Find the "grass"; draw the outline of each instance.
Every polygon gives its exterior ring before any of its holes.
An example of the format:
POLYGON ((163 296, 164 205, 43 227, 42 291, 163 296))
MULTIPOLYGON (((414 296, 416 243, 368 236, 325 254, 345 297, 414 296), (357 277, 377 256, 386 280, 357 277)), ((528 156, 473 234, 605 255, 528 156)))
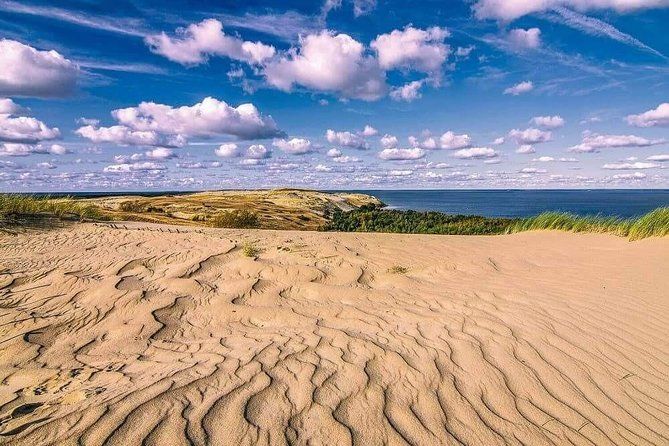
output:
POLYGON ((463 235, 494 235, 536 230, 557 230, 573 232, 607 233, 635 240, 651 237, 669 236, 669 207, 661 207, 638 218, 624 219, 615 217, 589 216, 584 217, 562 212, 548 212, 532 217, 519 219, 488 218, 476 216, 450 215, 437 212, 425 212, 386 210, 377 207, 363 206, 362 208, 348 212, 335 212, 330 222, 321 229, 325 230, 351 232, 385 232, 463 235))
POLYGON ((259 227, 259 219, 257 214, 247 209, 235 210, 225 211, 215 215, 211 220, 211 225, 215 227, 224 228, 242 228, 246 229, 259 227))
POLYGON ((244 256, 249 257, 257 257, 258 255, 261 251, 260 250, 254 243, 250 242, 245 242, 242 247, 242 252, 244 256))
POLYGON ((0 219, 7 222, 19 222, 27 220, 32 220, 48 218, 55 218, 65 220, 74 220, 97 219, 102 218, 100 210, 95 206, 78 202, 71 198, 51 198, 47 196, 39 197, 30 195, 12 194, 0 194, 0 219))
POLYGON ((408 272, 408 268, 399 265, 395 265, 389 268, 388 268, 387 272, 393 274, 405 274, 408 272))

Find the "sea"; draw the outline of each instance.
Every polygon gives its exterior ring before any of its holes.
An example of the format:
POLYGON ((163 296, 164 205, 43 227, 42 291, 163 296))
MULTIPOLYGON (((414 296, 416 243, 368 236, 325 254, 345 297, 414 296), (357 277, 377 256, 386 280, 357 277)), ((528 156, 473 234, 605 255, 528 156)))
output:
MULTIPOLYGON (((566 190, 358 190, 336 191, 340 192, 358 192, 373 195, 381 200, 391 209, 426 211, 437 211, 452 214, 479 215, 489 217, 524 217, 536 215, 548 211, 560 211, 582 216, 600 215, 626 218, 640 216, 659 207, 669 206, 669 189, 592 189, 566 190)), ((153 196, 167 194, 177 195, 196 191, 146 191, 142 192, 72 192, 65 194, 48 194, 52 196, 65 195, 87 197, 95 197, 113 195, 130 195, 153 196)))
POLYGON ((669 206, 669 189, 594 189, 592 190, 360 190, 359 192, 373 195, 385 203, 389 208, 422 211, 437 211, 452 214, 479 215, 489 217, 528 217, 548 211, 560 211, 582 216, 600 215, 626 218, 640 216, 659 207, 669 206))

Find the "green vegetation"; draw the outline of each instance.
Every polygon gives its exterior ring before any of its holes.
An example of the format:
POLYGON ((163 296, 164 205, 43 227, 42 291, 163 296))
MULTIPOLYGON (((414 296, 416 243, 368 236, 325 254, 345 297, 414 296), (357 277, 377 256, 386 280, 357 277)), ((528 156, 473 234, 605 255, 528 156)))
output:
POLYGON ((399 265, 395 265, 391 267, 387 270, 387 271, 392 274, 405 274, 408 272, 408 268, 399 265))
POLYGON ((322 228, 327 231, 360 232, 420 233, 433 234, 471 235, 502 234, 516 220, 499 218, 488 218, 477 216, 451 215, 438 212, 426 212, 391 210, 385 210, 378 207, 368 205, 349 212, 344 212, 337 210, 332 214, 331 221, 322 228))
POLYGON ((260 250, 254 243, 250 242, 245 242, 242 247, 242 253, 247 257, 256 257, 260 252, 260 250))
POLYGON ((257 214, 246 209, 242 209, 240 210, 232 210, 223 212, 216 215, 211 219, 212 226, 222 228, 259 228, 259 220, 257 214))
POLYGON ((0 220, 8 223, 39 219, 52 218, 67 220, 101 219, 102 218, 99 208, 95 206, 81 203, 74 199, 68 197, 64 198, 36 197, 38 196, 15 194, 0 194, 0 220))
POLYGON ((436 212, 425 212, 390 210, 384 210, 375 206, 364 206, 358 209, 348 212, 335 211, 332 215, 331 221, 321 229, 328 231, 414 233, 462 235, 485 235, 504 234, 535 230, 558 230, 574 232, 609 233, 635 240, 650 237, 660 237, 669 235, 669 207, 659 208, 641 217, 633 219, 625 219, 597 216, 582 217, 567 213, 555 212, 547 212, 534 217, 520 219, 488 218, 476 216, 452 215, 436 212))

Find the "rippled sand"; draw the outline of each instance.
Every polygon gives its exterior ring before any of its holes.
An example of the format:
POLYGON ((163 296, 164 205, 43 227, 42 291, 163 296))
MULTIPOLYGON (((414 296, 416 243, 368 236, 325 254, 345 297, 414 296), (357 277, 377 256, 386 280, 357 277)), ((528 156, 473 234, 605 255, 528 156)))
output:
POLYGON ((136 445, 340 444, 491 445, 594 444, 669 445, 669 239, 632 242, 612 236, 540 232, 494 237, 433 236, 198 229, 136 224, 80 224, 52 231, 0 237, 0 443, 31 445, 136 445), (256 258, 243 256, 242 244, 251 241, 262 250, 256 258), (407 267, 407 272, 388 273, 393 266, 407 267))

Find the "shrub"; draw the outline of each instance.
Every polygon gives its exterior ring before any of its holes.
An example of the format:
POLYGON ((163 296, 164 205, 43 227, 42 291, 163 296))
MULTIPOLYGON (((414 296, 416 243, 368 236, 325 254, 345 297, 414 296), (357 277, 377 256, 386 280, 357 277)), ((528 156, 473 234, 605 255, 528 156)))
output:
POLYGON ((405 274, 408 272, 408 268, 399 265, 395 265, 391 267, 387 270, 387 271, 392 274, 405 274))
POLYGON ((133 200, 131 201, 124 201, 119 204, 119 209, 124 212, 141 213, 147 211, 146 204, 138 200, 133 200))
POLYGON ((260 253, 260 249, 257 247, 251 242, 245 242, 242 247, 242 253, 247 257, 255 257, 260 253))
POLYGON ((210 220, 213 227, 230 228, 255 228, 259 227, 259 220, 257 214, 245 209, 235 210, 227 211, 217 214, 210 220))

